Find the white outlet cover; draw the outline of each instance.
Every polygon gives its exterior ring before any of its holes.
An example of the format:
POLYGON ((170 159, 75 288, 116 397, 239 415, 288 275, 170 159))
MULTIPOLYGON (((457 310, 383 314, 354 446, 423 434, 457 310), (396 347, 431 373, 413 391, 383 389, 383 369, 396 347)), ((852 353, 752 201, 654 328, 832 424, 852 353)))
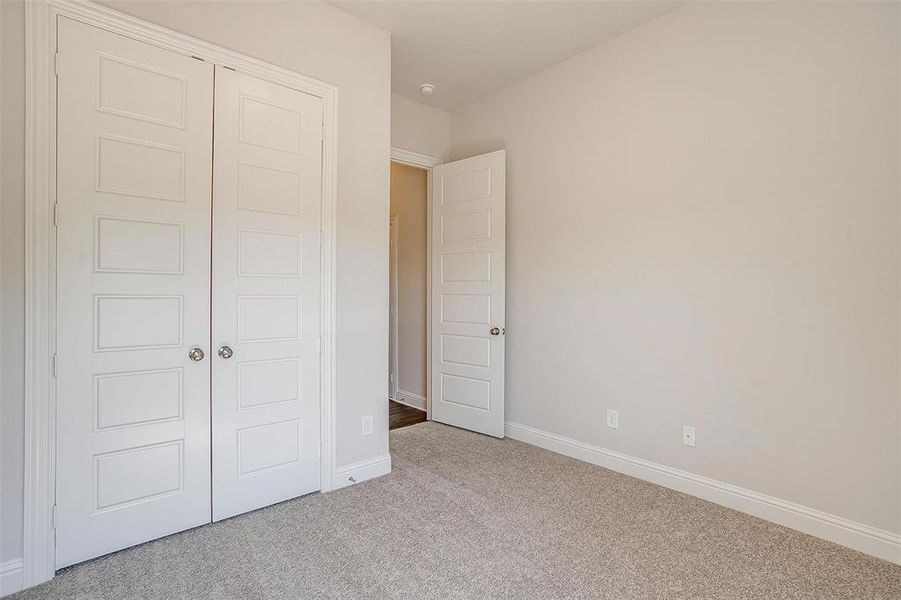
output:
POLYGON ((362 417, 362 435, 370 435, 373 431, 373 415, 367 415, 362 417))
POLYGON ((691 426, 683 425, 682 438, 682 443, 687 446, 691 447, 695 447, 696 435, 695 428, 691 426))
POLYGON ((618 429, 618 411, 611 409, 607 409, 606 414, 606 423, 607 427, 614 429, 618 429))

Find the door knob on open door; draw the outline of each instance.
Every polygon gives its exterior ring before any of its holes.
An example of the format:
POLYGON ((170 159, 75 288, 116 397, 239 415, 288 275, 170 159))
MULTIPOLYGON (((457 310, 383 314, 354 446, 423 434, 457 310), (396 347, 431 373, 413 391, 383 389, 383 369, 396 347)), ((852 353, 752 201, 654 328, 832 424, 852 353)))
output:
POLYGON ((499 328, 497 327, 493 327, 492 329, 491 327, 490 333, 492 336, 496 336, 500 335, 501 332, 499 328))
POLYGON ((223 345, 218 351, 219 356, 224 359, 227 359, 233 356, 233 349, 226 345, 223 345))
POLYGON ((192 361, 197 362, 202 361, 205 355, 202 349, 198 347, 195 347, 190 350, 188 354, 189 357, 192 361))

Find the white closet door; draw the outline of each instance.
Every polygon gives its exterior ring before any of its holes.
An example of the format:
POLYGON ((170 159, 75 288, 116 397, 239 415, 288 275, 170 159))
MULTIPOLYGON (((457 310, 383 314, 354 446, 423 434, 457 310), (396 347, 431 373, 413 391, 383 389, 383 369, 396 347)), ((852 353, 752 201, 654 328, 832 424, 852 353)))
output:
POLYGON ((432 328, 431 419, 497 437, 504 437, 505 283, 505 151, 498 151, 437 166, 433 170, 432 225, 432 328))
POLYGON ((58 568, 210 521, 210 451, 209 358, 192 361, 188 352, 195 347, 208 354, 209 327, 210 227, 213 71, 208 64, 61 17, 59 21, 58 162, 58 339, 57 564, 58 568))
POLYGON ((217 66, 215 111, 213 287, 213 519, 218 520, 320 489, 319 450, 320 441, 319 396, 320 226, 322 101, 318 98, 217 66))

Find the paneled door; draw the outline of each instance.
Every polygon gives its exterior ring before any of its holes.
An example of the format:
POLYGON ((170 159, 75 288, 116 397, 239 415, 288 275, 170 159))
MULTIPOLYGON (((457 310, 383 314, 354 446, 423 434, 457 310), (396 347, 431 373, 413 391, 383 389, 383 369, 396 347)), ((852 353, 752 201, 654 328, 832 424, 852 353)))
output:
POLYGON ((431 363, 431 419, 497 437, 504 437, 505 244, 505 151, 491 153, 437 166, 433 170, 432 218, 431 363))
POLYGON ((58 134, 57 379, 57 564, 58 568, 211 521, 209 361, 210 236, 213 68, 208 64, 68 19, 59 18, 58 134))
POLYGON ((213 339, 213 519, 218 520, 320 489, 319 349, 320 323, 320 228, 322 99, 217 66, 216 75, 214 174, 213 339))

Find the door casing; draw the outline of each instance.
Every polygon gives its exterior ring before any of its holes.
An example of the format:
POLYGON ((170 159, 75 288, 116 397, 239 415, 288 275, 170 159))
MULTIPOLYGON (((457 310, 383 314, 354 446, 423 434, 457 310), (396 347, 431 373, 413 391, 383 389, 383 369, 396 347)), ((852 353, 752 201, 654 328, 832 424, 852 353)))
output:
POLYGON ((398 215, 392 215, 389 219, 389 319, 389 334, 391 338, 389 342, 389 398, 397 401, 397 396, 399 373, 399 350, 398 346, 399 336, 399 316, 397 311, 399 286, 398 261, 398 215))
POLYGON ((25 307, 25 437, 23 558, 22 585, 27 588, 53 578, 55 567, 56 385, 55 376, 56 348, 56 88, 56 73, 65 70, 65 58, 57 58, 57 17, 63 16, 156 46, 322 98, 323 114, 321 313, 322 354, 320 371, 321 491, 334 490, 337 470, 334 423, 336 396, 335 342, 337 162, 337 87, 101 6, 72 0, 37 0, 26 3, 26 56, 25 307))

